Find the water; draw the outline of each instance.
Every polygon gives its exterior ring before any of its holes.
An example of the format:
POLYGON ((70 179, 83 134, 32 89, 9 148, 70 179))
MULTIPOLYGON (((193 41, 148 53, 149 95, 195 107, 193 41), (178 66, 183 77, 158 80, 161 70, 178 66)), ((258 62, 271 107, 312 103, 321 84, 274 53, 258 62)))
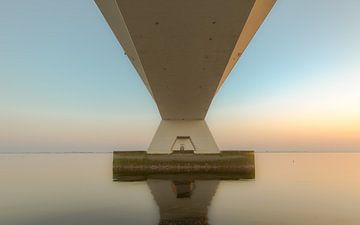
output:
POLYGON ((112 154, 0 154, 0 225, 37 225, 52 224, 100 225, 184 224, 237 225, 241 224, 264 225, 295 224, 338 225, 360 225, 360 153, 256 153, 255 158, 255 179, 247 179, 232 181, 208 180, 194 180, 183 177, 171 177, 161 180, 157 179, 135 182, 123 182, 113 181, 112 166, 112 154))

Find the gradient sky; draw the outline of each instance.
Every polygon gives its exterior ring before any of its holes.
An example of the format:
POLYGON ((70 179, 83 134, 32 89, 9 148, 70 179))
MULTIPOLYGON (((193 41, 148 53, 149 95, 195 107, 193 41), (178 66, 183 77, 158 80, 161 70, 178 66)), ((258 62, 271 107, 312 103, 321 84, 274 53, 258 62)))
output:
MULTIPOLYGON (((0 0, 0 152, 71 151, 112 151, 116 149, 146 149, 161 119, 154 102, 115 38, 93 0, 64 0, 60 1, 38 0, 0 0)), ((251 149, 262 151, 360 151, 360 0, 278 0, 274 7, 215 98, 206 118, 220 149, 251 149)))

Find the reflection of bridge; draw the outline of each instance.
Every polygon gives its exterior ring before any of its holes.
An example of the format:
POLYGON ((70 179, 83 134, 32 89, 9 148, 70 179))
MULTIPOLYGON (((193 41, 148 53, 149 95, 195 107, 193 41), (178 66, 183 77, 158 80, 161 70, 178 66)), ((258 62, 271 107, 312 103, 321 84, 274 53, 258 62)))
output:
POLYGON ((207 220, 208 210, 212 199, 216 192, 219 182, 218 180, 199 180, 195 181, 191 180, 148 180, 147 183, 156 202, 159 208, 160 218, 159 225, 193 224, 204 225, 208 224, 207 220))
POLYGON ((250 180, 255 178, 255 172, 254 161, 251 160, 244 164, 248 165, 251 169, 241 172, 243 173, 229 174, 214 173, 198 174, 194 173, 188 174, 168 174, 160 173, 137 174, 128 175, 117 171, 117 164, 114 160, 113 169, 113 178, 115 182, 138 181, 146 181, 149 188, 159 209, 160 219, 159 225, 163 225, 170 224, 174 225, 181 224, 195 224, 204 225, 208 224, 208 207, 210 206, 213 196, 216 194, 217 188, 221 180, 236 180, 240 179, 245 180, 250 180))
POLYGON ((106 20, 155 101, 161 114, 162 120, 149 148, 149 153, 167 153, 182 146, 197 153, 218 153, 218 148, 204 120, 212 100, 263 21, 271 9, 276 0, 199 0, 195 1, 173 0, 95 0, 106 20), (176 139, 182 136, 181 140, 176 139))

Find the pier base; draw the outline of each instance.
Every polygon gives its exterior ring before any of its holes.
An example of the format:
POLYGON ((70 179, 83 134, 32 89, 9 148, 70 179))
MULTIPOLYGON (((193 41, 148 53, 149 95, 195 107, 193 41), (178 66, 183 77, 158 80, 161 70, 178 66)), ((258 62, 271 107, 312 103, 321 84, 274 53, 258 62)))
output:
POLYGON ((189 152, 174 152, 171 154, 149 154, 145 151, 139 151, 135 152, 113 152, 113 172, 114 180, 120 180, 125 181, 153 179, 163 179, 167 177, 186 175, 188 177, 190 176, 194 179, 238 179, 242 178, 247 179, 252 179, 255 175, 255 171, 254 152, 250 151, 223 151, 217 154, 196 154, 189 152))

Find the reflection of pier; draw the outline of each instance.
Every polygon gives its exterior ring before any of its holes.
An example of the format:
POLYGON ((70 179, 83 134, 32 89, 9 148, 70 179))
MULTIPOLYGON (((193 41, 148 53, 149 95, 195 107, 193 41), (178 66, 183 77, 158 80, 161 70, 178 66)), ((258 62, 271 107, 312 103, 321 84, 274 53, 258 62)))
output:
MULTIPOLYGON (((253 156, 243 161, 243 168, 249 168, 237 173, 175 173, 177 174, 166 173, 162 170, 159 174, 155 171, 146 172, 146 170, 137 171, 133 172, 129 171, 125 172, 118 169, 119 163, 116 159, 116 153, 114 153, 113 172, 113 180, 117 182, 138 181, 146 181, 149 188, 159 208, 160 220, 159 225, 170 225, 190 224, 203 225, 208 224, 207 213, 208 215, 208 208, 211 203, 213 197, 216 193, 220 180, 237 179, 255 179, 255 170, 253 153, 246 153, 253 156)), ((130 165, 137 165, 132 161, 130 165)))
POLYGON ((207 224, 207 211, 212 199, 216 192, 219 182, 218 180, 199 180, 195 181, 189 180, 177 180, 175 177, 175 180, 148 180, 147 183, 156 202, 159 208, 160 218, 159 225, 175 224, 173 225, 182 224, 207 224))

